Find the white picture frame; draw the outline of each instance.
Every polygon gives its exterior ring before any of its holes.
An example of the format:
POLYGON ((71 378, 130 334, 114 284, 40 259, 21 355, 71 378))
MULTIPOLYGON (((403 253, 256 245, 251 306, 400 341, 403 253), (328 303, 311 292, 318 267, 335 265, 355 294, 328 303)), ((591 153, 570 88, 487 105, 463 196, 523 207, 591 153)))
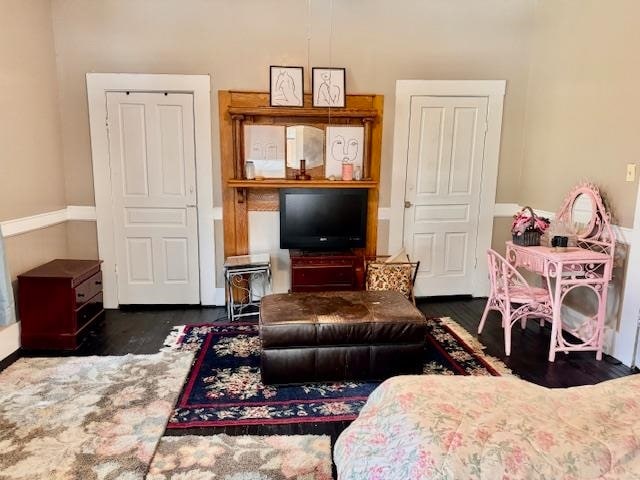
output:
POLYGON ((270 66, 270 106, 304 107, 304 100, 303 67, 274 66, 270 66))
POLYGON ((286 178, 285 157, 285 126, 281 125, 260 125, 244 124, 244 150, 245 162, 249 161, 253 162, 255 170, 255 176, 269 178, 286 178))
POLYGON ((326 145, 325 178, 332 176, 338 178, 342 178, 342 164, 346 162, 352 163, 354 167, 359 166, 362 171, 363 163, 364 131, 364 127, 360 126, 327 126, 326 131, 326 145))
POLYGON ((313 95, 312 103, 313 107, 327 107, 342 108, 346 106, 346 68, 313 67, 312 70, 312 91, 313 95))

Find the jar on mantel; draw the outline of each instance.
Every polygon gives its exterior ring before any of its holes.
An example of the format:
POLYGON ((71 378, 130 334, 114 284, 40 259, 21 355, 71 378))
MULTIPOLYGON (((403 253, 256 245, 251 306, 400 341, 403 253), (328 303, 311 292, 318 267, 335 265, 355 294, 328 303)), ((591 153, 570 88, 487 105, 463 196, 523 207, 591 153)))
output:
POLYGON ((358 165, 354 167, 353 178, 353 180, 359 181, 362 180, 362 170, 361 166, 358 165))
POLYGON ((255 179, 255 166, 253 162, 252 161, 248 161, 246 162, 245 163, 245 178, 249 180, 251 180, 255 179))

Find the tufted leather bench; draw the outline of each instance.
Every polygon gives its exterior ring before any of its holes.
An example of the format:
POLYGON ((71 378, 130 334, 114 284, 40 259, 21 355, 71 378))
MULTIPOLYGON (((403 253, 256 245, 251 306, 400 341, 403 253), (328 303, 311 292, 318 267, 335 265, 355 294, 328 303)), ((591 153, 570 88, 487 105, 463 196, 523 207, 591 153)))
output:
POLYGON ((259 330, 262 344, 261 365, 262 381, 267 384, 280 384, 350 380, 381 380, 395 375, 421 373, 427 326, 423 314, 400 293, 388 291, 339 292, 277 294, 265 296, 261 301, 259 330))

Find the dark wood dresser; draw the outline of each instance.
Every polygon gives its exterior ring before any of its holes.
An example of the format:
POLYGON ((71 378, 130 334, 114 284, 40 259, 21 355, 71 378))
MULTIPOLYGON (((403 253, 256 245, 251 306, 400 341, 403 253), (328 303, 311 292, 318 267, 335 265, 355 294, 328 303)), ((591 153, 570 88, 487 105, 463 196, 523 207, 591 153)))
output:
POLYGON ((71 260, 57 259, 18 276, 18 290, 19 312, 21 324, 21 346, 25 349, 57 349, 72 350, 77 348, 89 327, 104 315, 102 285, 102 275, 99 260, 71 260))
POLYGON ((364 262, 362 256, 351 252, 306 252, 299 250, 290 250, 291 270, 291 292, 308 292, 346 290, 362 290, 364 286, 364 262))

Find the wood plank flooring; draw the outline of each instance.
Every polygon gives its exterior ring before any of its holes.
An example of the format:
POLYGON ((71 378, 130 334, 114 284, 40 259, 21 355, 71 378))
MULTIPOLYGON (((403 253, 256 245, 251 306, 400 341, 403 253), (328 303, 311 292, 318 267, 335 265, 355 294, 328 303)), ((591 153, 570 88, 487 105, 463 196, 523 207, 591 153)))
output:
MULTIPOLYGON (((559 354, 555 363, 547 362, 550 328, 541 328, 532 320, 524 331, 514 326, 512 338, 512 354, 510 358, 504 357, 503 335, 498 315, 492 314, 488 319, 483 334, 477 338, 486 346, 486 353, 501 359, 518 375, 525 380, 548 387, 562 387, 591 384, 633 373, 630 369, 608 356, 598 363, 592 353, 573 353, 569 355, 559 354)), ((147 354, 157 352, 173 327, 179 325, 226 321, 224 308, 197 308, 147 309, 139 308, 107 311, 105 320, 73 355, 102 355, 147 354)), ((166 435, 182 435, 186 434, 207 435, 222 433, 233 435, 265 435, 324 434, 332 437, 332 443, 350 422, 335 422, 266 426, 256 425, 248 426, 167 430, 166 435)), ((419 301, 418 306, 426 315, 438 317, 446 316, 454 319, 471 333, 475 334, 486 300, 460 297, 427 298, 419 301)), ((25 356, 61 355, 56 352, 20 352, 25 356)), ((15 360, 15 356, 0 363, 0 369, 15 360)))

